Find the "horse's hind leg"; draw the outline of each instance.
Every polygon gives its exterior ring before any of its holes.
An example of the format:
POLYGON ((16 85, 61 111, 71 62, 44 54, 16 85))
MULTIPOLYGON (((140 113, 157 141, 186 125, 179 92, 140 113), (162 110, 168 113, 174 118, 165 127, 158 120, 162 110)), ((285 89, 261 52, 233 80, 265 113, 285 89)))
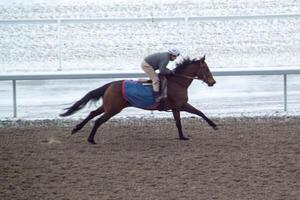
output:
POLYGON ((87 123, 89 121, 95 117, 102 114, 104 112, 104 108, 105 107, 101 106, 99 108, 91 112, 90 113, 81 123, 77 124, 75 128, 72 130, 72 134, 74 134, 83 128, 87 123))
POLYGON ((88 142, 92 144, 96 144, 94 140, 94 137, 96 133, 98 128, 104 123, 107 121, 113 116, 119 112, 107 112, 109 113, 104 113, 100 118, 96 120, 93 128, 88 138, 88 142))
POLYGON ((122 93, 122 82, 118 82, 118 83, 111 85, 107 90, 103 98, 104 114, 97 119, 88 138, 88 142, 92 144, 95 144, 94 137, 96 133, 98 128, 112 117, 120 112, 121 110, 129 105, 127 101, 123 98, 122 93))

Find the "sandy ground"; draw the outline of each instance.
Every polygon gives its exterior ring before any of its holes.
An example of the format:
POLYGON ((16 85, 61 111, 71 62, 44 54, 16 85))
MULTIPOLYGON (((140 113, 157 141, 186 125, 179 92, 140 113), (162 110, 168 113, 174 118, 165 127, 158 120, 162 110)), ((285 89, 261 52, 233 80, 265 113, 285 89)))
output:
POLYGON ((220 129, 216 132, 201 120, 193 118, 185 118, 183 122, 184 132, 192 139, 188 141, 178 141, 177 129, 172 119, 131 119, 123 120, 115 119, 105 124, 98 132, 96 136, 97 145, 91 145, 85 142, 92 124, 87 125, 82 131, 75 135, 70 135, 71 128, 76 122, 41 121, 33 122, 1 122, 0 129, 1 152, 0 157, 0 200, 25 199, 68 199, 72 200, 99 199, 144 199, 148 200, 167 199, 215 199, 296 200, 300 200, 300 118, 237 118, 215 119, 220 129))

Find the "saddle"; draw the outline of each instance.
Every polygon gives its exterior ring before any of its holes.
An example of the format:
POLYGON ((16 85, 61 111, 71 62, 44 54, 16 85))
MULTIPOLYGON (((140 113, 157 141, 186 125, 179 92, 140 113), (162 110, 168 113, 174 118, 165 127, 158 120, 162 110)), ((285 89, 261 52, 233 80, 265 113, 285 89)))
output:
MULTIPOLYGON (((166 97, 167 99, 167 78, 163 75, 159 74, 160 85, 161 101, 165 99, 166 97)), ((138 82, 144 85, 152 85, 152 80, 148 79, 138 79, 138 82)))
POLYGON ((152 82, 153 81, 145 79, 141 79, 137 81, 127 81, 127 80, 122 82, 122 92, 123 96, 132 106, 145 109, 153 110, 157 109, 161 111, 166 109, 165 108, 165 103, 164 99, 167 98, 167 80, 164 76, 159 80, 161 81, 160 88, 161 94, 159 98, 160 98, 158 103, 153 95, 153 91, 152 82))

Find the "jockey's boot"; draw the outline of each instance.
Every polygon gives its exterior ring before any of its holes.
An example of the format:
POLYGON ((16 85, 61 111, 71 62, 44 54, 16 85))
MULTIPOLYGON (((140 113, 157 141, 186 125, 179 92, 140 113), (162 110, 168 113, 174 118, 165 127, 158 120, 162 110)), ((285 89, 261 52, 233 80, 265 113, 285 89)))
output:
POLYGON ((161 111, 165 111, 165 100, 163 99, 161 99, 159 103, 158 110, 161 111))

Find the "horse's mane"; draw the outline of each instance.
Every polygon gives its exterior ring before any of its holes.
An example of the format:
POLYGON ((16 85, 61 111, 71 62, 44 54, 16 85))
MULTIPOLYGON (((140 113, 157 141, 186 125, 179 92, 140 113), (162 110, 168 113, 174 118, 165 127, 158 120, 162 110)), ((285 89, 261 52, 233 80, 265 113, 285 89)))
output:
POLYGON ((197 63, 200 60, 195 59, 197 58, 191 59, 189 58, 191 57, 186 57, 178 63, 176 63, 176 68, 174 70, 175 73, 181 73, 188 65, 197 63))

